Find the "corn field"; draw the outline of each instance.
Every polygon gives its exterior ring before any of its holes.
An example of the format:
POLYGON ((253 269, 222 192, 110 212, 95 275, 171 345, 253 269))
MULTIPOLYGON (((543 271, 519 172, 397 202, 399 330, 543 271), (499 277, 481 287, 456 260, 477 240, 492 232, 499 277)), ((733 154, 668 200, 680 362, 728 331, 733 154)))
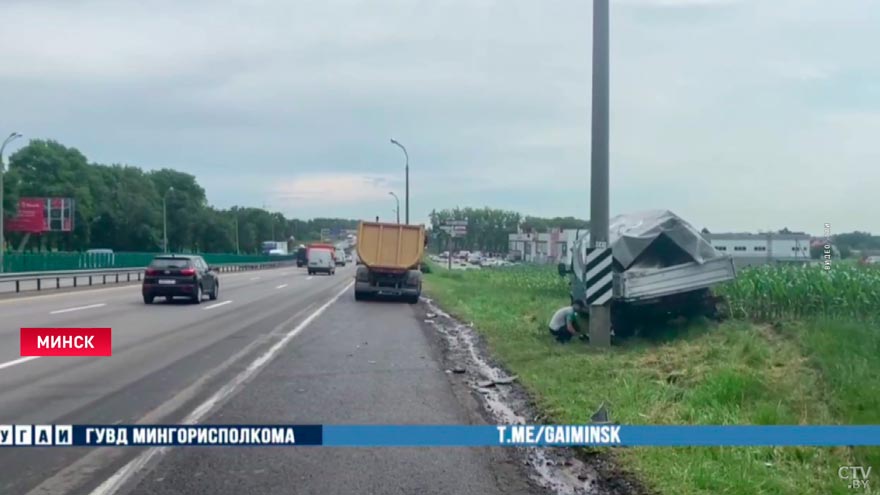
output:
MULTIPOLYGON (((837 263, 827 271, 818 266, 801 266, 783 265, 751 267, 739 271, 736 280, 713 288, 716 294, 724 297, 730 316, 734 318, 764 320, 783 318, 796 318, 822 315, 873 318, 880 317, 880 269, 850 264, 837 263)), ((568 301, 567 279, 559 276, 553 267, 546 266, 522 265, 513 267, 463 272, 441 272, 442 276, 479 280, 481 285, 495 290, 525 292, 535 296, 548 296, 568 301)))
POLYGON ((793 266, 765 266, 746 269, 739 273, 735 281, 718 287, 715 292, 725 297, 732 317, 765 320, 786 317, 802 317, 816 315, 870 317, 880 316, 880 269, 837 263, 828 271, 816 266, 797 267, 793 266))

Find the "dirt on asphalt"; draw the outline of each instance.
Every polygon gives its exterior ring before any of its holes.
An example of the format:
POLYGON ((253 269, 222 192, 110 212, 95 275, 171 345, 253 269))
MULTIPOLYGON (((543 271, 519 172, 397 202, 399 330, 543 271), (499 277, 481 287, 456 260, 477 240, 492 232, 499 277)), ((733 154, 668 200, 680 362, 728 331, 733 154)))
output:
MULTIPOLYGON (((427 332, 439 346, 448 377, 458 395, 474 405, 485 422, 492 424, 540 424, 551 422, 541 414, 525 388, 492 357, 483 339, 471 324, 465 324, 446 312, 433 300, 425 299, 419 306, 419 315, 427 332)), ((543 491, 563 495, 648 495, 652 493, 631 474, 618 467, 613 455, 607 450, 565 447, 505 447, 506 455, 528 477, 530 482, 543 491)))

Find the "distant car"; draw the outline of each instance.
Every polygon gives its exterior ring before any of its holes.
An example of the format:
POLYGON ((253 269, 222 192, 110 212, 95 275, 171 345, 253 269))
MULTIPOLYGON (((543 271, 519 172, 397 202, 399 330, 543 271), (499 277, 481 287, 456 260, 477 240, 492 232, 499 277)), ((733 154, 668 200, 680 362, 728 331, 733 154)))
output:
POLYGON ((346 257, 345 252, 341 249, 337 249, 335 252, 335 257, 336 265, 341 266, 345 266, 346 262, 346 257))
POLYGON ((155 297, 164 296, 169 303, 175 296, 188 297, 193 303, 200 304, 205 294, 212 300, 216 300, 219 295, 220 284, 218 275, 214 269, 208 266, 201 256, 187 255, 162 255, 154 258, 145 272, 142 288, 143 299, 145 304, 152 304, 155 297))
POLYGON ((870 265, 876 264, 880 264, 880 256, 879 256, 873 255, 875 256, 869 256, 864 259, 864 264, 872 264, 870 265))
POLYGON ((353 256, 350 254, 349 254, 345 256, 347 264, 348 263, 352 263, 353 261, 353 256))
POLYGON ((307 256, 308 260, 307 268, 309 276, 316 273, 326 273, 329 275, 335 275, 335 267, 334 252, 328 248, 309 248, 307 256))
POLYGON ((296 266, 299 267, 305 266, 307 263, 307 257, 306 259, 307 250, 305 246, 300 246, 296 252, 296 266))

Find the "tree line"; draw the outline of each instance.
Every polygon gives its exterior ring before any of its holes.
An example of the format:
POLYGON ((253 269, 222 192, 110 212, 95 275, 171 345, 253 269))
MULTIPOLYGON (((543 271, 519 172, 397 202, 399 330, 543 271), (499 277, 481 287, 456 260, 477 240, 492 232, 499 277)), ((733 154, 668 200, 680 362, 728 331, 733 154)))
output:
POLYGON ((436 251, 445 251, 449 245, 454 250, 462 249, 501 253, 507 253, 509 245, 509 234, 519 231, 542 233, 554 228, 565 229, 586 229, 590 226, 588 221, 570 217, 543 218, 523 215, 514 211, 489 208, 456 207, 451 209, 436 210, 431 213, 431 240, 436 251), (439 228, 448 220, 468 220, 467 234, 462 237, 450 239, 449 235, 439 228))
MULTIPOLYGON (((193 175, 170 169, 146 171, 129 165, 90 163, 80 151, 51 140, 34 140, 10 156, 4 183, 4 203, 7 219, 14 215, 20 197, 70 197, 75 199, 74 230, 68 233, 52 232, 30 237, 25 250, 50 250, 77 251, 93 248, 108 248, 117 251, 160 251, 163 244, 163 197, 167 204, 169 250, 176 252, 236 253, 236 236, 240 253, 258 253, 263 241, 294 238, 303 242, 320 239, 322 229, 353 229, 357 227, 358 220, 333 218, 318 218, 307 220, 287 218, 281 213, 258 208, 237 206, 227 209, 219 209, 208 204, 206 194, 193 175)), ((19 246, 25 234, 7 232, 8 249, 19 246)))

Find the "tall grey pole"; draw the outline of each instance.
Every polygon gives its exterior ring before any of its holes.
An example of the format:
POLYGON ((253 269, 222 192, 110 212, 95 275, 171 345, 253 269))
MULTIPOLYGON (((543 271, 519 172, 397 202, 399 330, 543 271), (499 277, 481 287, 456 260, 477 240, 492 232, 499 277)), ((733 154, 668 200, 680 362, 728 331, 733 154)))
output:
POLYGON ((399 199, 397 195, 393 192, 389 192, 389 194, 393 196, 395 198, 396 202, 396 215, 397 223, 400 224, 400 220, 399 209, 400 208, 399 199))
MULTIPOLYGON (((590 243, 592 247, 608 247, 609 222, 609 0, 593 0, 592 88, 591 181, 590 216, 590 243)), ((610 302, 600 305, 590 305, 590 343, 598 347, 610 347, 610 302)))
POLYGON ((163 251, 168 254, 168 246, 167 223, 167 198, 169 193, 173 192, 174 189, 172 185, 166 192, 163 197, 163 251))
POLYGON ((240 254, 239 233, 239 227, 238 214, 236 211, 235 222, 235 235, 236 255, 240 254))
POLYGON ((405 168, 405 222, 408 226, 409 222, 409 177, 408 154, 406 148, 399 142, 392 138, 391 143, 396 145, 402 149, 405 155, 405 161, 406 159, 405 168))
POLYGON ((12 132, 3 142, 0 146, 0 274, 4 271, 5 244, 4 221, 5 214, 4 205, 4 178, 5 172, 3 158, 3 152, 7 144, 16 139, 17 139, 23 136, 16 132, 12 132))

